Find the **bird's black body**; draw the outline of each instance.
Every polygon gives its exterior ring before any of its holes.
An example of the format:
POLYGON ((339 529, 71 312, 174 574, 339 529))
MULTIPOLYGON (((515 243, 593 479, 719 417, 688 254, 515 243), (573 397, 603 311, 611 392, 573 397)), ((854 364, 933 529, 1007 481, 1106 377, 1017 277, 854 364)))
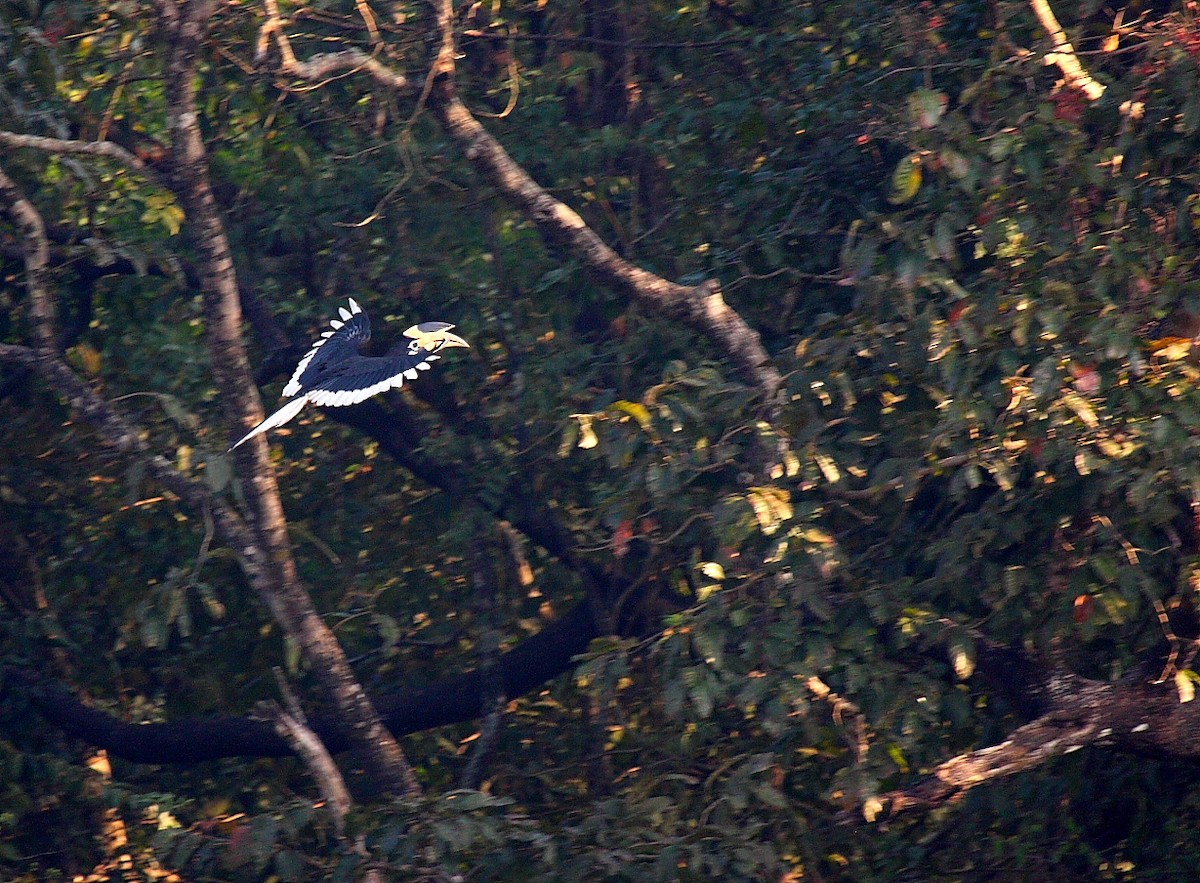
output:
POLYGON ((325 332, 298 364, 282 395, 294 398, 231 446, 231 450, 254 436, 282 425, 294 417, 309 402, 326 408, 356 404, 385 390, 402 386, 405 379, 412 380, 439 358, 440 351, 447 347, 468 346, 464 340, 449 332, 453 325, 440 322, 420 323, 403 332, 410 341, 398 345, 382 357, 365 357, 358 351, 371 337, 369 318, 351 298, 348 307, 339 308, 340 319, 331 321, 331 330, 325 332))

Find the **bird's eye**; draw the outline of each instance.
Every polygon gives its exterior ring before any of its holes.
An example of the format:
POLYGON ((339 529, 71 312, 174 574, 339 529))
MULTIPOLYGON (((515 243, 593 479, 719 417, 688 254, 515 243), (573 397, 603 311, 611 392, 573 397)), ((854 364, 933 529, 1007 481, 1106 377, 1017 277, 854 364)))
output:
POLYGON ((415 339, 409 343, 408 348, 408 355, 415 356, 418 352, 420 348, 418 343, 415 339))

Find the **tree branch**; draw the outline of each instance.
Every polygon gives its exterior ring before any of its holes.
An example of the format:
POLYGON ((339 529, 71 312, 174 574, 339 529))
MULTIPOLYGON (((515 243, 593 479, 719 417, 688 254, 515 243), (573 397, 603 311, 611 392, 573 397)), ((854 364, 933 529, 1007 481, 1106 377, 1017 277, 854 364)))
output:
MULTIPOLYGON (((441 45, 432 73, 432 86, 429 93, 430 107, 440 124, 480 175, 535 224, 550 245, 564 249, 577 257, 596 280, 658 314, 682 323, 713 340, 747 382, 756 387, 766 400, 772 400, 783 382, 762 345, 759 335, 726 303, 715 279, 691 287, 674 283, 630 263, 608 246, 573 209, 555 198, 528 175, 474 117, 458 96, 455 84, 455 50, 451 1, 435 2, 441 45)), ((268 20, 260 45, 273 36, 280 46, 282 71, 313 82, 337 71, 360 70, 388 89, 409 89, 409 79, 357 50, 317 56, 308 62, 297 61, 271 0, 267 0, 268 20)))
POLYGON ((533 221, 549 242, 572 252, 598 281, 660 315, 679 321, 712 339, 748 382, 758 389, 767 400, 773 399, 783 380, 771 364, 759 336, 725 301, 715 279, 690 287, 671 282, 623 259, 597 235, 575 211, 537 184, 478 122, 458 96, 455 81, 455 49, 451 0, 436 0, 437 15, 442 44, 434 68, 434 84, 430 94, 430 109, 479 174, 496 188, 514 206, 533 221))
POLYGON ((1194 735, 1200 726, 1200 702, 1185 701, 1172 683, 1156 684, 1134 679, 1111 683, 1085 679, 1060 669, 1046 674, 1042 688, 1050 710, 1017 729, 1002 743, 955 757, 937 766, 929 777, 910 787, 882 795, 880 799, 891 815, 912 811, 928 810, 955 802, 972 789, 991 781, 1026 772, 1058 757, 1086 747, 1101 747, 1132 754, 1193 760, 1200 759, 1200 744, 1194 735))
POLYGON ((165 183, 158 173, 143 162, 139 157, 117 144, 109 141, 85 141, 62 139, 24 134, 0 130, 0 144, 16 148, 28 148, 51 154, 80 154, 103 157, 112 160, 157 185, 165 187, 165 183))
POLYGON ((308 720, 279 668, 275 666, 274 674, 284 701, 284 709, 273 703, 268 704, 267 715, 277 733, 303 761, 315 780, 329 810, 333 817, 336 835, 341 839, 345 834, 345 820, 353 802, 345 781, 325 745, 309 725, 308 720))
POLYGON ((40 214, 0 166, 0 197, 6 210, 21 230, 23 259, 26 273, 26 288, 29 295, 29 317, 36 347, 48 358, 56 352, 53 303, 49 295, 49 248, 45 225, 40 214))
POLYGON ((1091 101, 1097 101, 1103 94, 1106 87, 1092 78, 1079 62, 1073 46, 1067 38, 1047 0, 1030 0, 1030 4, 1038 20, 1053 42, 1054 51, 1046 55, 1045 60, 1046 64, 1056 64, 1060 69, 1067 84, 1084 92, 1091 101))
POLYGON ((406 76, 391 69, 372 56, 355 49, 317 55, 307 61, 299 61, 292 48, 275 0, 264 0, 267 19, 259 33, 255 57, 257 62, 264 58, 272 38, 277 42, 280 51, 282 72, 304 80, 318 82, 337 76, 345 76, 361 71, 368 73, 372 78, 390 88, 399 91, 405 90, 410 86, 406 76))
MULTIPOLYGON (((207 339, 217 383, 230 416, 247 428, 263 419, 263 411, 241 336, 242 318, 238 285, 231 252, 208 177, 207 155, 199 127, 196 97, 197 61, 214 6, 207 0, 192 0, 181 7, 172 0, 160 0, 160 23, 167 37, 165 76, 171 164, 170 185, 183 206, 188 220, 186 231, 200 255, 198 268, 205 307, 207 339)), ((421 788, 398 743, 383 726, 368 696, 356 679, 340 645, 313 606, 312 601, 299 582, 287 532, 287 526, 265 440, 261 436, 238 450, 239 463, 250 473, 245 495, 253 513, 252 523, 270 563, 256 587, 287 634, 295 640, 327 694, 345 718, 349 734, 382 786, 393 793, 418 794, 421 788)))
MULTIPOLYGON (((112 755, 140 763, 189 763, 227 757, 279 757, 293 752, 268 721, 250 717, 195 717, 164 723, 130 723, 88 706, 61 686, 40 682, 40 673, 16 672, 32 688, 35 704, 45 719, 69 735, 109 751, 112 755)), ((575 659, 599 633, 588 603, 583 601, 538 633, 498 657, 496 667, 503 694, 510 698, 520 697, 573 667, 575 659)), ((388 728, 396 737, 454 723, 475 719, 490 710, 484 705, 490 694, 480 670, 471 670, 423 687, 410 687, 378 699, 377 705, 388 728)), ((337 753, 353 748, 340 714, 310 715, 309 725, 330 752, 337 753)))

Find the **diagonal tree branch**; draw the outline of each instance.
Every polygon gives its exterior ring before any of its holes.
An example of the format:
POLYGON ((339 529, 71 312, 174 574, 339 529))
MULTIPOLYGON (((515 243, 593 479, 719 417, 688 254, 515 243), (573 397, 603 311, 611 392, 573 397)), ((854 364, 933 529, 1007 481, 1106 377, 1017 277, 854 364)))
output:
POLYGON ((956 802, 974 788, 999 779, 1030 771, 1056 758, 1087 747, 1100 747, 1139 755, 1185 759, 1200 759, 1200 743, 1193 737, 1200 724, 1200 702, 1187 701, 1172 683, 1153 683, 1134 678, 1112 683, 1090 680, 1060 669, 1046 673, 1040 688, 1049 710, 1014 731, 1001 743, 951 758, 936 767, 929 776, 910 787, 881 795, 882 804, 891 815, 914 811, 925 811, 956 802))
POLYGON ((531 219, 550 242, 570 250, 599 281, 655 312, 683 323, 712 339, 731 359, 740 372, 768 400, 773 399, 782 382, 777 370, 772 366, 757 334, 725 301, 715 279, 690 287, 671 282, 623 259, 596 234, 576 212, 536 183, 480 124, 457 95, 452 0, 437 0, 435 5, 441 41, 430 98, 430 109, 476 170, 508 200, 531 219))
MULTIPOLYGON (((732 362, 740 374, 770 402, 783 382, 762 345, 759 335, 726 303, 715 279, 690 287, 670 281, 628 262, 607 245, 572 208, 554 197, 527 174, 473 116, 457 94, 455 82, 455 48, 451 0, 436 0, 435 7, 441 44, 429 86, 429 106, 439 122, 477 172, 535 224, 549 244, 573 253, 600 283, 660 315, 679 321, 711 339, 732 362)), ((273 2, 267 0, 268 19, 263 31, 279 43, 282 72, 309 81, 359 69, 384 87, 398 91, 411 88, 408 78, 356 50, 314 56, 306 62, 298 61, 285 35, 273 2)))
POLYGON ((1082 66, 1079 61, 1073 46, 1066 36, 1047 0, 1030 0, 1031 6, 1039 22, 1050 38, 1054 46, 1054 50, 1046 55, 1046 64, 1056 64, 1060 69, 1067 84, 1084 92, 1091 101, 1096 101, 1103 95, 1106 87, 1094 79, 1082 66))
MULTIPOLYGON (((196 97, 198 73, 197 62, 215 5, 209 0, 159 0, 159 21, 167 39, 165 74, 168 125, 171 135, 169 183, 188 216, 186 230, 199 255, 198 270, 204 301, 208 344, 218 385, 229 414, 247 427, 260 421, 264 413, 241 336, 242 314, 233 258, 208 177, 207 154, 200 131, 196 97)), ((399 745, 382 724, 372 703, 355 677, 339 644, 315 610, 310 597, 300 584, 290 546, 286 522, 265 440, 260 438, 239 450, 239 460, 250 476, 245 495, 252 511, 252 523, 271 565, 261 582, 265 600, 287 633, 295 639, 321 685, 345 717, 350 736, 383 787, 392 792, 416 795, 421 789, 399 745)))

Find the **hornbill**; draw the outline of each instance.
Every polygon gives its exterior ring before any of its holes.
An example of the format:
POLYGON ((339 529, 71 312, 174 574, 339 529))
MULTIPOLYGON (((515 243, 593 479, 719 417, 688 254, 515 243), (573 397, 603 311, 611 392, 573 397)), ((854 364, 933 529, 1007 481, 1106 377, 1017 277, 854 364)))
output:
POLYGON ((402 333, 410 341, 398 344, 382 357, 366 357, 358 349, 370 339, 370 324, 367 315, 351 297, 348 306, 339 308, 340 319, 331 320, 331 330, 325 331, 298 364, 290 380, 281 392, 283 397, 296 397, 252 429, 230 447, 231 451, 252 437, 283 425, 296 416, 308 402, 325 407, 335 407, 356 404, 387 389, 401 387, 405 379, 415 380, 419 371, 428 370, 444 348, 470 346, 463 339, 450 332, 454 325, 442 322, 426 322, 413 325, 402 333))

